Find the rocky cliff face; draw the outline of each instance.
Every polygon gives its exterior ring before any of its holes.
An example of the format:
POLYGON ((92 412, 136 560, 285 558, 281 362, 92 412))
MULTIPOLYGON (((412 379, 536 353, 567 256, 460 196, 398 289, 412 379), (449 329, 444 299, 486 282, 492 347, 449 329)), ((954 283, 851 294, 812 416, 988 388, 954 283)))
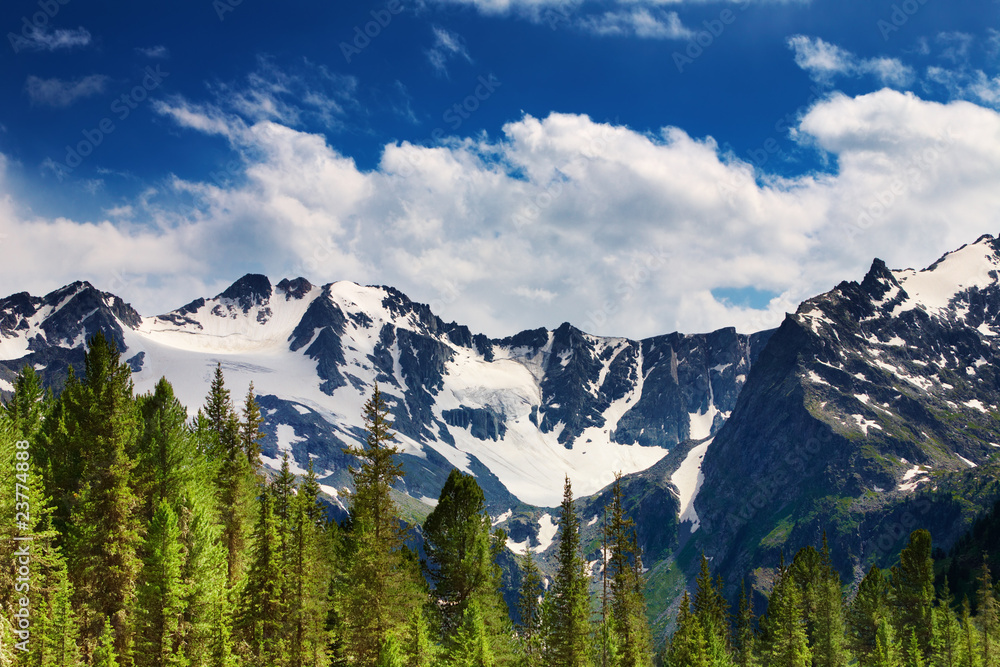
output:
POLYGON ((81 365, 85 340, 100 328, 113 338, 133 368, 137 391, 147 390, 164 374, 192 412, 204 400, 213 367, 221 362, 234 397, 242 397, 251 380, 264 406, 267 436, 262 446, 266 463, 277 467, 283 452, 289 452, 295 468, 303 471, 311 457, 331 495, 349 485, 348 463, 340 449, 362 436, 361 406, 377 381, 388 399, 407 470, 403 492, 430 503, 453 465, 477 474, 496 513, 522 503, 544 506, 558 505, 562 476, 569 473, 582 496, 602 489, 618 470, 629 474, 647 468, 681 442, 715 434, 728 415, 768 334, 745 336, 728 329, 701 335, 670 334, 640 341, 592 336, 567 323, 554 330, 529 330, 504 339, 490 339, 456 323, 447 323, 394 288, 338 283, 317 287, 302 277, 273 284, 266 276, 249 274, 213 298, 200 298, 167 314, 143 318, 118 298, 80 282, 40 298, 18 293, 0 302, 0 391, 9 390, 14 374, 27 362, 39 369, 46 381, 58 388, 69 364, 81 365))
MULTIPOLYGON (((776 562, 780 550, 818 542, 823 529, 829 533, 843 574, 850 576, 893 551, 885 547, 886 518, 911 512, 908 528, 937 522, 928 509, 944 501, 946 481, 962 473, 992 475, 992 461, 1000 445, 1000 376, 996 371, 1000 353, 1000 241, 988 236, 947 255, 923 271, 892 271, 877 259, 862 282, 843 282, 832 291, 804 302, 778 329, 752 369, 732 415, 709 447, 703 463, 704 483, 694 505, 701 520, 701 544, 719 556, 723 571, 735 576, 772 558, 776 562)), ((945 543, 953 530, 942 524, 937 536, 945 543)))

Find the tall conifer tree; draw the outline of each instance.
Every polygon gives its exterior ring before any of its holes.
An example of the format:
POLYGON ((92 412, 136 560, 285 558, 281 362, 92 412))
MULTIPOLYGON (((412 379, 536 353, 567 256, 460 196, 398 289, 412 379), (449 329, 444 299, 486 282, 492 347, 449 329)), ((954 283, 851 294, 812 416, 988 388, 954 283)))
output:
POLYGON ((364 445, 347 447, 344 452, 360 460, 360 466, 351 470, 355 487, 350 499, 350 530, 347 536, 347 563, 339 577, 337 614, 342 624, 342 639, 347 660, 362 664, 374 664, 389 642, 395 642, 409 619, 409 612, 421 597, 417 581, 416 562, 404 554, 404 528, 391 493, 393 486, 403 475, 402 465, 395 459, 400 450, 391 443, 395 435, 388 417, 388 408, 377 383, 363 413, 367 435, 364 445))
POLYGON ((555 667, 579 667, 589 664, 589 648, 592 631, 590 617, 590 604, 585 563, 580 552, 579 519, 575 511, 571 483, 567 475, 564 486, 564 494, 560 512, 557 552, 557 569, 553 583, 545 598, 543 609, 546 640, 545 645, 546 663, 555 667))

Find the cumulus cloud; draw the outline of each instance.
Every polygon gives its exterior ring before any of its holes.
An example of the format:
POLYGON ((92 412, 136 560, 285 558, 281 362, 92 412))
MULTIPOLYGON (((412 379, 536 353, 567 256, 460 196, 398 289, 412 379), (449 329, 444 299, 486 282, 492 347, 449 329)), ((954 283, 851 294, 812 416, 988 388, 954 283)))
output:
MULTIPOLYGON (((226 136, 240 155, 239 178, 226 182, 175 179, 99 223, 41 219, 19 210, 11 193, 0 201, 0 233, 7 233, 12 262, 0 268, 0 281, 36 291, 40 266, 46 267, 48 289, 73 279, 90 278, 107 289, 112 280, 107 267, 132 278, 116 291, 149 314, 216 292, 250 268, 278 278, 302 275, 316 283, 342 279, 394 285, 442 315, 494 336, 569 321, 593 333, 639 337, 677 330, 695 332, 736 325, 743 332, 773 327, 804 298, 829 289, 842 279, 860 279, 876 255, 895 267, 929 265, 939 254, 995 230, 1000 198, 995 179, 1000 167, 1000 113, 968 102, 936 103, 886 88, 857 98, 836 94, 813 104, 796 129, 795 139, 830 155, 837 173, 776 177, 722 151, 711 137, 694 137, 674 126, 650 135, 574 114, 527 115, 505 125, 498 137, 452 138, 432 147, 403 142, 386 145, 377 168, 365 171, 319 136, 266 119, 253 122, 179 99, 157 109, 189 130, 226 136), (765 308, 755 309, 711 294, 748 288, 776 295, 765 308), (170 205, 177 198, 194 203, 189 210, 170 205)), ((14 191, 0 179, 0 193, 14 191)))
POLYGON ((840 76, 855 77, 870 75, 874 77, 883 85, 902 87, 908 85, 914 78, 914 70, 895 58, 879 57, 868 59, 860 58, 847 50, 818 38, 801 35, 796 35, 788 38, 788 44, 795 54, 795 63, 817 82, 828 84, 835 78, 840 76))
POLYGON ((110 78, 104 75, 93 74, 76 80, 64 80, 56 78, 44 79, 32 75, 27 77, 25 88, 30 100, 33 105, 48 106, 59 108, 64 108, 83 98, 101 94, 105 91, 110 78))

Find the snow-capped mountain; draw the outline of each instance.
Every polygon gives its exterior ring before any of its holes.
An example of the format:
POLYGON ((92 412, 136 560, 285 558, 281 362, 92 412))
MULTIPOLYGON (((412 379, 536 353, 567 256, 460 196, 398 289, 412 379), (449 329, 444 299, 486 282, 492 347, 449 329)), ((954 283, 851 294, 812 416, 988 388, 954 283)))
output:
POLYGON ((843 573, 855 573, 890 553, 914 526, 939 523, 934 536, 945 545, 979 501, 955 504, 949 480, 995 478, 994 462, 1000 439, 1000 241, 988 235, 951 253, 924 270, 890 270, 877 258, 862 282, 842 282, 832 291, 806 301, 777 329, 752 370, 732 415, 707 448, 702 467, 703 483, 692 505, 701 522, 700 540, 709 551, 724 554, 723 572, 745 572, 749 563, 777 562, 778 550, 818 543, 822 529, 828 532, 843 573), (937 505, 951 507, 935 515, 937 505), (954 526, 941 520, 953 516, 954 526))
POLYGON ((751 366, 769 334, 744 336, 729 328, 705 335, 670 334, 640 341, 592 336, 566 324, 552 331, 537 329, 494 341, 441 318, 393 288, 338 282, 318 287, 301 278, 273 283, 263 275, 246 275, 215 298, 201 298, 163 315, 143 318, 120 299, 79 282, 40 298, 21 293, 0 301, 0 390, 11 391, 14 374, 27 363, 40 370, 48 383, 60 385, 69 364, 82 365, 84 341, 100 328, 114 338, 131 366, 137 392, 148 391, 164 375, 192 413, 203 403, 216 364, 221 363, 234 398, 240 400, 252 380, 266 417, 265 463, 276 468, 287 450, 300 473, 311 457, 329 494, 334 495, 350 481, 342 446, 362 435, 362 407, 376 381, 386 395, 404 455, 406 493, 431 504, 453 465, 478 477, 492 509, 498 512, 521 503, 551 507, 560 501, 563 474, 571 475, 577 495, 593 494, 611 482, 615 471, 630 473, 647 469, 681 441, 706 438, 717 431, 730 413, 751 366))

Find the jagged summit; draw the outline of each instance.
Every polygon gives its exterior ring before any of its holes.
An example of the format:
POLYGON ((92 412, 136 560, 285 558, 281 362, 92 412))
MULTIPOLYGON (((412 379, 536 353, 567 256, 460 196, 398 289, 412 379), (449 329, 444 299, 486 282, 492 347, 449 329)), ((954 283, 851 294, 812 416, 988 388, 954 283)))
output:
POLYGON ((272 288, 270 281, 266 276, 258 274, 246 274, 234 283, 217 297, 237 301, 245 313, 252 307, 266 302, 271 298, 272 288))
POLYGON ((246 274, 217 296, 199 298, 174 311, 146 319, 80 282, 45 297, 63 303, 64 315, 39 311, 40 300, 22 293, 5 299, 0 311, 8 354, 0 355, 0 390, 10 390, 9 382, 20 365, 55 356, 65 358, 52 375, 55 385, 68 364, 81 362, 84 340, 80 326, 69 335, 30 337, 31 325, 43 333, 57 323, 105 322, 133 367, 137 390, 147 390, 164 374, 174 383, 177 395, 192 410, 203 402, 214 366, 221 362, 239 397, 251 380, 269 409, 265 454, 276 468, 285 450, 302 471, 311 457, 333 488, 349 480, 342 448, 361 433, 361 408, 373 382, 379 382, 388 398, 408 467, 408 492, 416 498, 434 497, 452 465, 477 475, 492 503, 509 503, 513 496, 532 503, 557 504, 560 486, 551 482, 569 472, 579 492, 595 491, 611 480, 614 471, 641 471, 688 437, 704 437, 720 428, 763 341, 727 331, 692 336, 674 335, 642 341, 588 335, 567 322, 552 331, 540 328, 495 341, 456 322, 444 323, 430 308, 391 286, 364 286, 344 280, 317 287, 303 277, 276 281, 259 274, 246 274), (106 321, 88 314, 95 299, 102 300, 106 321), (20 312, 37 317, 29 327, 20 312))
MULTIPOLYGON (((704 536, 710 552, 719 544, 732 543, 731 562, 758 558, 750 553, 761 549, 751 525, 771 526, 792 510, 797 522, 784 528, 790 539, 811 543, 817 527, 866 526, 865 513, 906 501, 916 492, 929 489, 934 471, 959 473, 990 462, 1000 445, 1000 378, 996 370, 1000 363, 1000 242, 988 235, 945 255, 924 270, 891 270, 877 258, 861 282, 844 281, 831 291, 804 301, 782 324, 754 365, 732 414, 707 451, 703 464, 704 486, 713 492, 697 496, 694 508, 712 537, 704 536)), ((832 549, 859 559, 857 527, 852 534, 831 532, 832 549)))

